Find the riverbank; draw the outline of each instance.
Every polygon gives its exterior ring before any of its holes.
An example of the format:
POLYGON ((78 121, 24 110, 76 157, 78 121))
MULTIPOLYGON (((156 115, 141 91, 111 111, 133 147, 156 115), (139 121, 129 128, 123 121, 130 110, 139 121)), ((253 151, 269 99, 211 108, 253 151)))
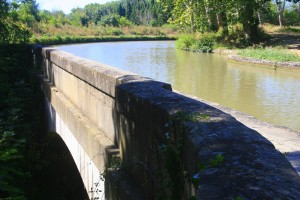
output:
POLYGON ((227 36, 223 36, 218 32, 216 33, 209 33, 189 35, 189 34, 179 36, 178 40, 176 42, 176 48, 188 51, 203 53, 210 52, 228 55, 228 59, 233 61, 271 66, 275 69, 278 67, 286 67, 296 69, 300 69, 300 34, 296 33, 274 32, 266 32, 260 44, 251 45, 244 36, 243 34, 239 35, 232 34, 232 33, 227 36))
MULTIPOLYGON (((270 60, 260 59, 248 57, 244 57, 237 55, 237 50, 223 49, 216 49, 212 52, 215 53, 227 56, 228 60, 232 62, 238 62, 247 63, 251 64, 251 63, 259 65, 269 66, 273 68, 273 69, 277 69, 279 67, 287 68, 292 69, 300 70, 300 61, 298 62, 279 62, 270 60)), ((300 50, 293 49, 292 52, 296 52, 300 54, 300 50)))
MULTIPOLYGON (((289 53, 293 55, 298 56, 299 60, 289 61, 275 61, 271 59, 262 59, 251 57, 245 57, 238 55, 237 56, 237 51, 236 51, 227 57, 231 60, 242 62, 259 64, 264 65, 272 66, 275 70, 278 67, 284 67, 292 69, 300 69, 300 35, 295 33, 272 32, 271 32, 267 33, 269 34, 271 38, 264 45, 267 47, 284 47, 287 49, 280 49, 281 51, 284 50, 289 53)), ((282 56, 283 53, 279 53, 278 57, 282 56)))
POLYGON ((147 35, 138 35, 140 36, 134 35, 124 35, 120 36, 58 36, 36 38, 34 41, 35 44, 49 45, 68 44, 81 43, 104 42, 119 41, 141 41, 162 40, 174 40, 177 38, 174 36, 167 36, 161 35, 163 36, 147 35))
POLYGON ((258 64, 263 65, 271 66, 275 69, 277 69, 277 67, 285 67, 295 69, 300 69, 300 62, 287 62, 289 61, 283 62, 278 62, 269 60, 253 58, 249 57, 244 57, 234 54, 230 54, 226 57, 230 60, 241 62, 250 63, 258 64))
MULTIPOLYGON (((279 126, 265 122, 259 120, 252 116, 242 112, 232 109, 226 107, 216 103, 210 102, 194 96, 184 94, 184 95, 194 99, 198 100, 218 109, 233 116, 239 121, 248 127, 256 131, 273 143, 273 144, 278 151, 285 155, 285 156, 298 173, 300 177, 300 132, 295 131, 283 126, 279 126)), ((180 91, 174 91, 181 94, 182 94, 180 91)))

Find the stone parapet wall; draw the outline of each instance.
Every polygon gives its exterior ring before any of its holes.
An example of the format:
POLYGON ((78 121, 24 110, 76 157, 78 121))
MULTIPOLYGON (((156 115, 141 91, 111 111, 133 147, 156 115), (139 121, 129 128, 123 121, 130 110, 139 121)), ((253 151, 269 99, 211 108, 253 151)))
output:
MULTIPOLYGON (((44 58, 45 70, 44 83, 49 82, 44 91, 52 85, 62 95, 97 129, 111 141, 111 145, 115 145, 120 153, 121 163, 113 169, 107 169, 107 182, 112 184, 106 186, 110 192, 106 195, 108 199, 188 199, 192 197, 199 199, 234 199, 240 197, 244 199, 300 199, 300 178, 294 169, 282 154, 278 152, 270 142, 258 133, 238 122, 235 118, 201 102, 173 92, 170 85, 91 61, 77 57, 67 53, 50 48, 42 48, 42 54, 44 58), (134 188, 139 195, 131 195, 128 188, 134 188), (114 193, 118 191, 119 196, 114 193)), ((87 154, 92 158, 99 154, 88 148, 89 144, 98 146, 90 140, 97 138, 101 144, 101 137, 87 136, 85 131, 81 131, 79 136, 77 133, 78 143, 82 142, 87 149, 87 154)), ((46 92, 51 105, 54 98, 52 93, 46 92)), ((97 160, 96 167, 102 170, 104 164, 97 160)), ((65 121, 66 126, 73 127, 75 122, 70 123, 65 121)), ((106 163, 107 168, 111 166, 106 163)), ((103 155, 103 150, 99 153, 103 155)), ((108 162, 104 158, 103 162, 108 162)), ((66 116, 64 120, 68 120, 66 116)))

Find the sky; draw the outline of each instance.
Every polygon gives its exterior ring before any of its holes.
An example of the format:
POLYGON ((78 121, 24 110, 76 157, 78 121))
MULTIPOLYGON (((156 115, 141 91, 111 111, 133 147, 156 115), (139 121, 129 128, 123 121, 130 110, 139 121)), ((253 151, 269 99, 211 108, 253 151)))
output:
POLYGON ((37 4, 39 4, 39 7, 42 11, 43 9, 51 11, 56 10, 62 10, 65 14, 69 14, 71 10, 71 9, 79 7, 82 8, 87 4, 92 3, 97 3, 101 4, 112 1, 113 0, 36 0, 37 4))

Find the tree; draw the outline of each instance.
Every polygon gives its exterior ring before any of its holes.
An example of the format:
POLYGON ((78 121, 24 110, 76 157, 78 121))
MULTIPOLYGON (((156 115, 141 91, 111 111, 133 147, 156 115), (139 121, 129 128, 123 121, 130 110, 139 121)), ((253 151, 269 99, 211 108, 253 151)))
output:
POLYGON ((120 16, 115 14, 109 14, 111 15, 107 15, 103 17, 102 18, 100 24, 106 26, 112 26, 116 27, 120 25, 119 24, 120 16))
POLYGON ((125 17, 120 17, 119 21, 119 25, 123 27, 127 26, 127 27, 131 25, 133 23, 131 22, 125 17))
POLYGON ((9 7, 9 3, 5 0, 1 0, 0 3, 0 17, 1 19, 7 16, 8 14, 9 7))
POLYGON ((276 6, 277 4, 278 19, 280 27, 284 26, 283 25, 284 17, 284 13, 286 5, 286 2, 291 2, 295 4, 299 3, 299 11, 297 8, 299 15, 299 20, 300 18, 300 0, 275 0, 276 6))
POLYGON ((292 2, 296 5, 294 6, 296 13, 297 11, 299 18, 299 22, 300 20, 300 0, 287 0, 288 2, 292 2))
POLYGON ((172 0, 158 0, 159 3, 168 10, 169 10, 171 6, 171 16, 169 20, 171 22, 179 25, 184 28, 193 31, 191 32, 200 31, 200 32, 207 31, 214 31, 219 28, 223 28, 223 34, 228 34, 228 26, 236 24, 241 23, 246 34, 247 38, 255 42, 258 40, 258 20, 257 13, 261 6, 261 5, 270 0, 172 0))
MULTIPOLYGON (((1 18, 0 23, 0 44, 24 43, 28 42, 31 35, 31 33, 28 28, 27 24, 24 23, 24 20, 20 19, 20 18, 16 10, 20 5, 18 2, 14 1, 13 2, 9 1, 1 0, 0 7, 0 14, 1 18)), ((26 4, 27 1, 22 2, 26 4)))
POLYGON ((282 27, 283 23, 283 14, 285 9, 285 5, 286 1, 284 0, 276 0, 277 9, 278 15, 278 19, 280 27, 282 27))
POLYGON ((87 16, 85 11, 83 9, 79 8, 74 8, 76 9, 72 9, 70 14, 68 16, 70 20, 71 24, 75 25, 76 26, 85 26, 87 27, 89 23, 89 21, 88 16, 87 16))

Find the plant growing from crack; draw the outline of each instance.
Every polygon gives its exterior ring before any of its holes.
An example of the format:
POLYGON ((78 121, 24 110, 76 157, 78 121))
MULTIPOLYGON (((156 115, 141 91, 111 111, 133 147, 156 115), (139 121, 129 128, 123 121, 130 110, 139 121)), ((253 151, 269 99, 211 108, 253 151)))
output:
POLYGON ((184 189, 183 185, 185 185, 187 177, 184 170, 183 158, 183 154, 184 134, 186 130, 184 124, 187 122, 197 122, 200 120, 208 120, 209 118, 208 114, 198 113, 188 113, 179 111, 174 114, 170 118, 168 125, 168 132, 165 133, 165 137, 163 142, 160 146, 160 150, 163 155, 165 159, 164 163, 164 167, 167 174, 167 178, 161 180, 160 187, 168 187, 169 193, 167 194, 160 194, 158 199, 182 199, 184 194, 184 189))

